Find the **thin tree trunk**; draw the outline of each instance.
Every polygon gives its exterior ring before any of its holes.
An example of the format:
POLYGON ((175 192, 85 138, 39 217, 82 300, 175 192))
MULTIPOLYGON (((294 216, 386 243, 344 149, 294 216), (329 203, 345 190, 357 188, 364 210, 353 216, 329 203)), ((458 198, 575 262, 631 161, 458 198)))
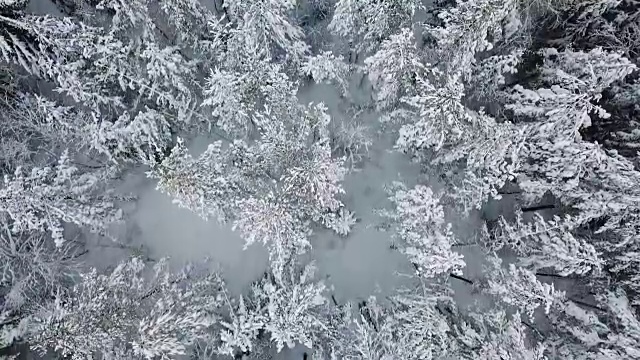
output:
POLYGON ((339 306, 339 305, 334 295, 335 294, 331 294, 331 298, 335 306, 339 306))
MULTIPOLYGON (((458 280, 462 281, 471 285, 475 284, 474 283, 472 280, 465 278, 461 276, 450 273, 449 276, 458 280)), ((412 262, 413 267, 418 271, 419 271, 419 268, 417 264, 413 263, 412 262)))
POLYGON ((521 321, 522 325, 523 324, 539 335, 544 339, 545 337, 545 335, 531 324, 526 321, 522 320, 521 321))
POLYGON ((82 251, 69 257, 66 257, 62 259, 64 260, 76 259, 90 252, 86 249, 82 251))
POLYGON ((452 273, 450 273, 449 276, 455 279, 462 281, 471 285, 475 284, 474 283, 473 281, 458 275, 456 275, 452 273))
POLYGON ((564 276, 556 274, 552 274, 546 273, 536 272, 536 276, 552 277, 557 278, 567 278, 564 276))
POLYGON ((516 194, 520 194, 523 192, 521 191, 498 191, 498 194, 501 195, 507 195, 516 194))
POLYGON ((451 247, 461 247, 470 246, 474 246, 478 245, 478 243, 472 242, 468 243, 460 243, 452 244, 451 247))
POLYGON ((547 209, 551 209, 555 208, 555 205, 553 204, 549 204, 545 205, 540 205, 528 207, 521 208, 522 212, 533 212, 535 211, 547 209))
POLYGON ((598 306, 591 304, 587 303, 583 301, 571 298, 568 298, 568 300, 569 300, 579 305, 580 305, 597 310, 602 312, 606 312, 606 310, 598 306))

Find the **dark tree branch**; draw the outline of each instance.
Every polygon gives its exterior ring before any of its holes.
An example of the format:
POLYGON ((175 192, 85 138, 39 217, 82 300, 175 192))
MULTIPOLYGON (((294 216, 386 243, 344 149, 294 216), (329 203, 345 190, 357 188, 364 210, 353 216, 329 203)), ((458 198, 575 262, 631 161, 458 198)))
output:
POLYGON ((552 277, 557 278, 566 278, 566 277, 561 275, 555 274, 546 273, 536 272, 536 276, 552 277))
POLYGON ((522 212, 532 212, 540 210, 548 209, 552 209, 556 207, 555 206, 554 204, 548 204, 546 205, 540 205, 528 207, 525 207, 521 208, 522 212))
POLYGON ((603 312, 607 312, 607 310, 595 305, 587 303, 583 301, 571 298, 567 299, 577 304, 603 312))
POLYGON ((520 194, 523 192, 521 191, 498 191, 498 194, 501 195, 505 195, 520 194))
POLYGON ((462 281, 471 285, 475 284, 474 283, 473 281, 458 275, 456 275, 452 273, 450 273, 449 276, 455 279, 462 281))
POLYGON ((543 338, 543 339, 547 337, 540 331, 531 324, 524 320, 521 320, 521 323, 532 330, 534 332, 543 338))
POLYGON ((451 247, 456 247, 473 246, 478 245, 478 243, 472 242, 468 243, 460 243, 452 244, 451 247))
POLYGON ((88 251, 90 250, 86 249, 78 253, 68 257, 63 258, 63 260, 69 260, 76 259, 90 252, 88 251))

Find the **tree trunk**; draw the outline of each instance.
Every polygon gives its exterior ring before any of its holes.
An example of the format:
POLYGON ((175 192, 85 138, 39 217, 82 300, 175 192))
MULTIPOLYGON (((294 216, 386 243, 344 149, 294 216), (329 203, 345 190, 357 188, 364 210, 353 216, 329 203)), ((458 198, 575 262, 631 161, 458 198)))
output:
POLYGON ((529 207, 525 207, 521 208, 522 212, 534 212, 540 210, 548 209, 552 209, 556 207, 555 206, 554 204, 548 204, 546 205, 538 205, 529 207))
POLYGON ((591 304, 587 303, 583 301, 571 298, 569 298, 567 299, 577 304, 603 312, 607 312, 606 310, 598 306, 591 304))
POLYGON ((535 275, 540 276, 549 277, 560 278, 564 278, 566 277, 557 274, 553 274, 537 272, 536 273, 535 275))
POLYGON ((475 284, 474 283, 473 281, 458 275, 456 275, 452 273, 450 273, 449 276, 455 279, 462 281, 471 285, 475 284))
POLYGON ((331 298, 335 306, 339 306, 339 305, 333 293, 331 296, 331 298))

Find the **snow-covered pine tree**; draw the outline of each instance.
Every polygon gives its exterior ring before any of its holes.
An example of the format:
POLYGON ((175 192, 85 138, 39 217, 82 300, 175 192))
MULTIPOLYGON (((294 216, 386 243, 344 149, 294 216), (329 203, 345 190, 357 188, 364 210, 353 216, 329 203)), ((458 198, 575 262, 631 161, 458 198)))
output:
POLYGON ((568 208, 574 220, 580 221, 571 228, 591 232, 587 237, 596 251, 603 254, 605 269, 627 287, 630 298, 635 298, 636 287, 632 285, 637 273, 634 257, 623 255, 636 253, 635 246, 629 239, 635 237, 637 212, 635 182, 639 174, 631 161, 620 156, 614 151, 608 151, 598 144, 583 140, 581 133, 591 125, 593 119, 611 117, 600 103, 603 92, 635 71, 637 67, 619 53, 606 51, 597 47, 587 52, 581 51, 546 49, 542 50, 543 64, 540 70, 536 90, 531 90, 517 84, 510 98, 516 101, 506 107, 517 115, 536 122, 530 129, 529 138, 522 152, 524 158, 518 179, 519 186, 523 190, 522 199, 529 204, 538 201, 546 194, 551 194, 568 208))
POLYGON ((498 54, 484 58, 476 63, 473 68, 473 74, 468 80, 467 84, 469 100, 477 102, 482 105, 491 106, 492 102, 502 100, 499 92, 507 86, 507 80, 515 76, 518 72, 518 67, 522 63, 525 52, 523 47, 518 46, 503 54, 498 54))
POLYGON ((82 64, 80 60, 82 51, 87 50, 86 45, 94 46, 92 39, 97 35, 99 29, 76 22, 72 19, 28 14, 23 8, 1 15, 6 39, 2 48, 5 62, 15 64, 3 68, 3 76, 11 85, 3 94, 3 100, 0 104, 4 125, 2 131, 3 164, 6 170, 12 172, 19 166, 26 165, 46 166, 51 165, 50 160, 60 155, 65 148, 70 149, 70 158, 75 158, 75 151, 81 149, 90 150, 93 136, 90 132, 94 119, 83 105, 71 106, 68 98, 59 98, 49 90, 44 90, 38 85, 39 81, 51 83, 54 89, 59 81, 73 83, 82 64))
POLYGON ((227 305, 230 307, 229 312, 228 319, 221 319, 220 324, 221 328, 219 338, 209 338, 207 344, 211 348, 213 353, 230 356, 236 356, 249 353, 254 349, 254 345, 261 331, 264 327, 265 319, 264 315, 260 310, 253 307, 251 303, 247 304, 244 298, 240 297, 237 303, 232 303, 227 297, 227 305), (212 342, 215 345, 211 346, 212 342))
POLYGON ((397 33, 384 40, 376 53, 365 59, 364 64, 364 70, 368 76, 376 95, 376 107, 383 112, 396 108, 401 98, 407 96, 415 95, 417 79, 423 76, 426 71, 425 67, 430 66, 423 63, 423 57, 417 47, 412 28, 403 28, 397 33))
POLYGON ((635 58, 638 54, 640 47, 637 36, 639 30, 637 0, 590 0, 581 2, 568 1, 548 2, 547 12, 553 14, 544 22, 553 30, 544 41, 555 46, 571 46, 581 50, 589 50, 595 47, 604 47, 609 50, 620 51, 630 58, 635 58))
POLYGON ((455 313, 452 338, 458 343, 458 356, 463 359, 495 359, 514 360, 518 359, 527 360, 543 360, 547 359, 545 352, 548 346, 546 342, 535 343, 531 339, 531 333, 523 322, 520 313, 516 312, 510 315, 505 310, 496 307, 489 309, 471 313, 466 316, 460 313, 455 313))
POLYGON ((348 83, 351 70, 351 66, 346 63, 341 55, 337 57, 330 51, 324 51, 316 55, 308 57, 306 61, 302 66, 302 72, 313 79, 315 83, 331 83, 338 87, 341 91, 343 97, 349 97, 349 85, 348 83))
POLYGON ((211 115, 210 125, 232 139, 244 140, 258 136, 264 129, 256 114, 267 108, 274 113, 287 114, 291 108, 299 106, 295 102, 297 89, 294 82, 283 71, 283 67, 270 61, 270 59, 248 57, 245 53, 243 63, 233 64, 227 69, 215 69, 211 71, 207 79, 203 93, 204 99, 201 105, 206 112, 211 115))
POLYGON ((239 0, 225 0, 223 4, 224 11, 231 24, 230 37, 227 41, 239 61, 248 54, 258 54, 269 60, 276 60, 280 62, 288 61, 295 66, 299 66, 310 49, 304 41, 304 34, 302 30, 293 20, 291 13, 297 5, 295 1, 283 0, 262 0, 251 2, 239 0))
POLYGON ((524 312, 530 320, 533 320, 534 312, 540 307, 544 308, 544 314, 549 314, 553 307, 558 306, 565 300, 565 292, 556 290, 553 284, 543 283, 536 278, 535 273, 531 271, 513 264, 509 264, 508 270, 502 268, 500 259, 496 257, 491 259, 493 268, 489 274, 485 290, 487 293, 495 296, 506 305, 512 306, 524 312))
MULTIPOLYGON (((414 0, 397 0, 387 1, 365 0, 337 0, 334 13, 328 28, 332 33, 345 39, 351 48, 357 53, 372 54, 380 44, 398 29, 410 26, 418 9, 423 7, 422 1, 414 0)), ((349 61, 355 63, 356 59, 349 61)))
POLYGON ((310 348, 320 346, 316 341, 321 338, 327 338, 324 333, 327 328, 325 321, 326 310, 325 285, 314 277, 315 266, 311 263, 301 267, 294 258, 290 261, 279 263, 280 267, 269 269, 261 279, 253 283, 249 292, 236 300, 230 298, 224 293, 225 299, 229 312, 223 316, 219 323, 218 337, 209 338, 207 345, 213 353, 229 356, 253 355, 258 343, 269 344, 277 352, 281 352, 285 347, 291 348, 297 345, 303 345, 310 348))
POLYGON ((521 214, 517 214, 515 223, 510 223, 502 217, 499 221, 499 226, 491 237, 489 247, 494 251, 499 250, 503 247, 508 247, 518 254, 521 266, 528 267, 535 271, 543 269, 553 269, 553 273, 562 276, 568 276, 572 274, 583 275, 590 272, 597 275, 601 272, 604 262, 601 255, 587 239, 581 238, 571 233, 583 222, 579 219, 573 219, 569 214, 562 218, 556 215, 551 220, 545 220, 540 214, 535 214, 532 221, 528 222, 523 221, 521 214))
POLYGON ((264 329, 269 335, 279 353, 284 347, 293 348, 296 344, 301 344, 311 349, 325 328, 323 314, 323 308, 327 300, 325 296, 325 285, 315 279, 315 264, 309 264, 301 268, 292 264, 286 264, 282 269, 273 269, 274 273, 264 278, 259 282, 253 285, 250 296, 253 302, 264 314, 264 329))
POLYGON ((399 136, 395 147, 404 152, 419 157, 421 153, 432 149, 436 151, 460 143, 464 137, 472 137, 480 126, 484 125, 480 122, 475 122, 473 116, 464 105, 461 100, 464 95, 464 87, 460 79, 460 74, 446 74, 436 68, 430 68, 427 75, 417 77, 416 95, 406 97, 401 100, 409 106, 408 119, 399 130, 399 136))
POLYGON ((391 298, 390 306, 392 310, 394 339, 391 345, 394 351, 393 355, 402 358, 415 360, 424 359, 436 359, 454 355, 458 349, 450 335, 451 329, 450 325, 440 306, 440 302, 450 301, 449 297, 440 296, 431 289, 419 288, 411 294, 401 293, 391 298))
POLYGON ((166 26, 161 32, 161 36, 173 46, 181 46, 180 52, 186 56, 195 59, 201 68, 207 69, 216 63, 223 52, 225 38, 228 34, 228 19, 219 16, 200 0, 160 0, 157 5, 152 3, 150 7, 153 17, 163 19, 162 24, 166 26), (164 15, 163 17, 153 11, 161 11, 164 15))
POLYGON ((43 16, 32 15, 24 12, 28 1, 24 0, 8 1, 0 2, 0 26, 2 34, 0 36, 0 52, 4 61, 10 63, 14 63, 30 74, 54 76, 56 67, 56 62, 65 52, 65 47, 79 35, 78 29, 83 26, 76 24, 69 18, 57 18, 49 15, 43 16))
POLYGON ((402 183, 395 183, 390 192, 390 199, 395 209, 382 211, 382 215, 390 221, 395 241, 394 246, 398 248, 408 257, 410 262, 415 266, 418 276, 428 278, 455 273, 460 274, 462 269, 465 265, 462 255, 454 251, 452 247, 457 241, 451 229, 451 224, 445 223, 443 206, 439 202, 439 195, 433 193, 431 189, 423 185, 419 185, 409 190, 402 183))
MULTIPOLYGON (((3 150, 0 156, 3 172, 12 173, 20 166, 48 166, 61 154, 68 149, 71 157, 83 150, 89 151, 80 162, 85 162, 92 155, 88 142, 91 136, 88 132, 92 122, 91 117, 80 109, 69 106, 64 106, 41 95, 28 92, 30 88, 21 81, 15 81, 12 85, 15 89, 10 93, 6 93, 3 100, 0 104, 2 111, 1 117, 4 125, 0 131, 0 145, 3 150)), ((10 77, 19 74, 9 73, 10 77)))
POLYGON ((17 233, 25 231, 39 231, 50 234, 57 246, 61 246, 65 241, 63 232, 65 223, 73 224, 91 231, 104 234, 110 224, 120 221, 123 213, 114 204, 115 198, 112 191, 103 188, 104 177, 102 173, 81 173, 77 167, 72 164, 67 152, 64 152, 56 165, 44 167, 34 167, 29 170, 18 167, 13 176, 5 175, 4 185, 0 190, 0 213, 5 223, 9 224, 12 232, 17 233))
POLYGON ((591 126, 590 114, 605 118, 610 115, 601 107, 595 104, 601 99, 603 90, 615 82, 623 79, 637 69, 635 65, 618 53, 607 52, 598 47, 588 52, 577 52, 569 50, 560 51, 551 48, 540 51, 545 61, 540 71, 540 83, 544 86, 532 90, 526 89, 520 85, 516 85, 511 96, 511 104, 507 105, 507 109, 512 110, 516 116, 528 116, 544 121, 545 126, 540 126, 540 132, 547 132, 543 136, 555 135, 573 139, 581 128, 591 126))
MULTIPOLYGON (((191 124, 195 102, 193 91, 195 64, 185 58, 178 47, 167 45, 161 34, 162 30, 153 22, 145 1, 122 2, 114 0, 83 5, 82 14, 75 14, 80 18, 23 15, 28 22, 21 18, 12 21, 13 26, 19 27, 33 39, 32 48, 39 51, 34 63, 38 70, 35 74, 53 83, 53 92, 62 94, 61 99, 66 104, 77 105, 77 111, 86 114, 78 125, 89 133, 83 133, 85 144, 105 155, 116 162, 138 156, 143 149, 166 146, 175 127, 188 128, 191 124)), ((73 119, 66 119, 70 123, 74 123, 73 119)))
POLYGON ((359 311, 353 317, 350 336, 342 339, 351 345, 344 346, 348 349, 347 356, 351 355, 351 357, 369 360, 389 358, 393 356, 395 348, 393 333, 393 320, 391 312, 388 308, 382 306, 374 296, 370 296, 367 300, 357 306, 359 311))
POLYGON ((95 269, 81 274, 81 281, 67 292, 58 293, 54 303, 42 310, 35 320, 34 327, 28 339, 35 349, 43 352, 53 350, 64 356, 83 358, 99 354, 106 357, 120 358, 129 357, 147 359, 174 357, 186 353, 186 347, 205 334, 206 330, 217 321, 216 312, 221 303, 220 290, 224 285, 216 274, 186 270, 180 273, 171 273, 164 259, 151 268, 137 257, 120 263, 110 274, 98 274, 95 269))
POLYGON ((75 259, 80 254, 71 246, 67 244, 56 248, 50 238, 44 234, 37 232, 27 232, 15 233, 10 230, 8 224, 3 223, 0 232, 0 352, 23 343, 28 334, 29 326, 33 316, 50 301, 51 294, 61 287, 67 287, 72 281, 72 276, 78 269, 75 259))
POLYGON ((640 338, 640 327, 635 310, 624 292, 618 288, 595 297, 597 305, 581 306, 569 301, 562 307, 562 311, 551 317, 553 329, 549 336, 548 344, 552 345, 547 350, 549 357, 578 359, 582 358, 602 360, 619 359, 629 360, 637 358, 640 354, 638 351, 640 338))
POLYGON ((334 326, 341 331, 318 355, 323 359, 345 358, 352 359, 394 359, 398 358, 414 360, 425 359, 436 359, 455 354, 455 345, 450 335, 449 320, 439 307, 439 302, 444 299, 435 293, 421 289, 411 289, 385 299, 378 299, 372 296, 358 304, 358 311, 352 311, 351 306, 344 306, 344 313, 339 313, 334 326))
POLYGON ((463 0, 455 2, 455 7, 441 9, 437 15, 443 26, 427 26, 428 33, 436 41, 435 54, 441 65, 453 72, 460 72, 465 80, 469 77, 476 61, 476 54, 491 50, 494 46, 493 42, 500 38, 494 35, 501 33, 503 21, 509 17, 517 8, 518 0, 463 0))
POLYGON ((446 165, 457 165, 463 169, 457 174, 449 175, 446 180, 451 189, 447 196, 455 201, 458 207, 466 214, 473 210, 478 210, 490 199, 498 200, 502 197, 499 190, 516 179, 523 161, 522 150, 527 141, 527 127, 512 124, 508 122, 497 123, 483 112, 471 114, 478 118, 485 118, 486 127, 476 133, 475 138, 469 139, 434 159, 431 164, 443 166, 446 170, 446 165))
POLYGON ((304 106, 292 103, 287 112, 271 112, 270 107, 252 116, 261 133, 259 138, 252 142, 236 141, 224 145, 220 142, 211 145, 207 151, 195 160, 188 154, 183 144, 179 144, 170 155, 158 163, 153 164, 149 176, 160 180, 158 185, 160 190, 176 198, 178 202, 206 218, 212 217, 232 221, 235 227, 244 237, 248 245, 256 241, 272 244, 272 254, 284 259, 291 253, 302 251, 309 245, 307 237, 311 230, 310 221, 343 232, 342 219, 349 214, 339 210, 344 206, 338 198, 343 191, 340 183, 346 172, 343 159, 333 158, 328 135, 329 116, 323 104, 304 106))
POLYGON ((36 232, 13 233, 5 222, 0 234, 0 288, 3 294, 3 309, 14 311, 21 314, 26 314, 42 305, 55 290, 71 281, 71 277, 76 269, 76 265, 73 260, 77 253, 73 247, 67 244, 58 248, 53 245, 46 235, 36 232))

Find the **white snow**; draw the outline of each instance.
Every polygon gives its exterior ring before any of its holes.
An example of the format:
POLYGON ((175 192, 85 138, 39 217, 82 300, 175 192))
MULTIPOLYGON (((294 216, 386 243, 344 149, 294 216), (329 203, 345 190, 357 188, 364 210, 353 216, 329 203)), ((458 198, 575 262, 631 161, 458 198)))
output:
POLYGON ((154 185, 150 183, 144 191, 140 193, 136 211, 133 217, 140 231, 139 236, 135 239, 149 248, 151 257, 155 258, 165 256, 170 256, 174 264, 179 265, 191 261, 201 261, 208 257, 215 263, 220 265, 231 291, 238 292, 252 282, 260 277, 268 266, 268 256, 264 248, 260 246, 252 246, 243 252, 244 241, 227 226, 219 224, 215 221, 205 221, 188 210, 180 208, 172 203, 169 197, 155 190, 154 185))
POLYGON ((31 0, 27 6, 28 11, 33 14, 38 15, 45 15, 60 16, 64 16, 51 0, 31 0))
POLYGON ((319 236, 311 255, 316 259, 320 273, 329 277, 329 284, 334 285, 336 299, 340 302, 348 300, 363 300, 375 293, 382 296, 391 294, 402 282, 403 278, 397 273, 409 273, 413 271, 405 256, 391 249, 390 233, 381 232, 374 226, 380 221, 374 211, 388 205, 387 196, 382 186, 398 179, 399 172, 411 178, 416 178, 418 170, 401 155, 382 150, 389 144, 381 138, 371 155, 377 161, 367 163, 361 171, 350 174, 345 180, 346 206, 356 213, 359 222, 348 237, 342 238, 328 232, 319 236))

